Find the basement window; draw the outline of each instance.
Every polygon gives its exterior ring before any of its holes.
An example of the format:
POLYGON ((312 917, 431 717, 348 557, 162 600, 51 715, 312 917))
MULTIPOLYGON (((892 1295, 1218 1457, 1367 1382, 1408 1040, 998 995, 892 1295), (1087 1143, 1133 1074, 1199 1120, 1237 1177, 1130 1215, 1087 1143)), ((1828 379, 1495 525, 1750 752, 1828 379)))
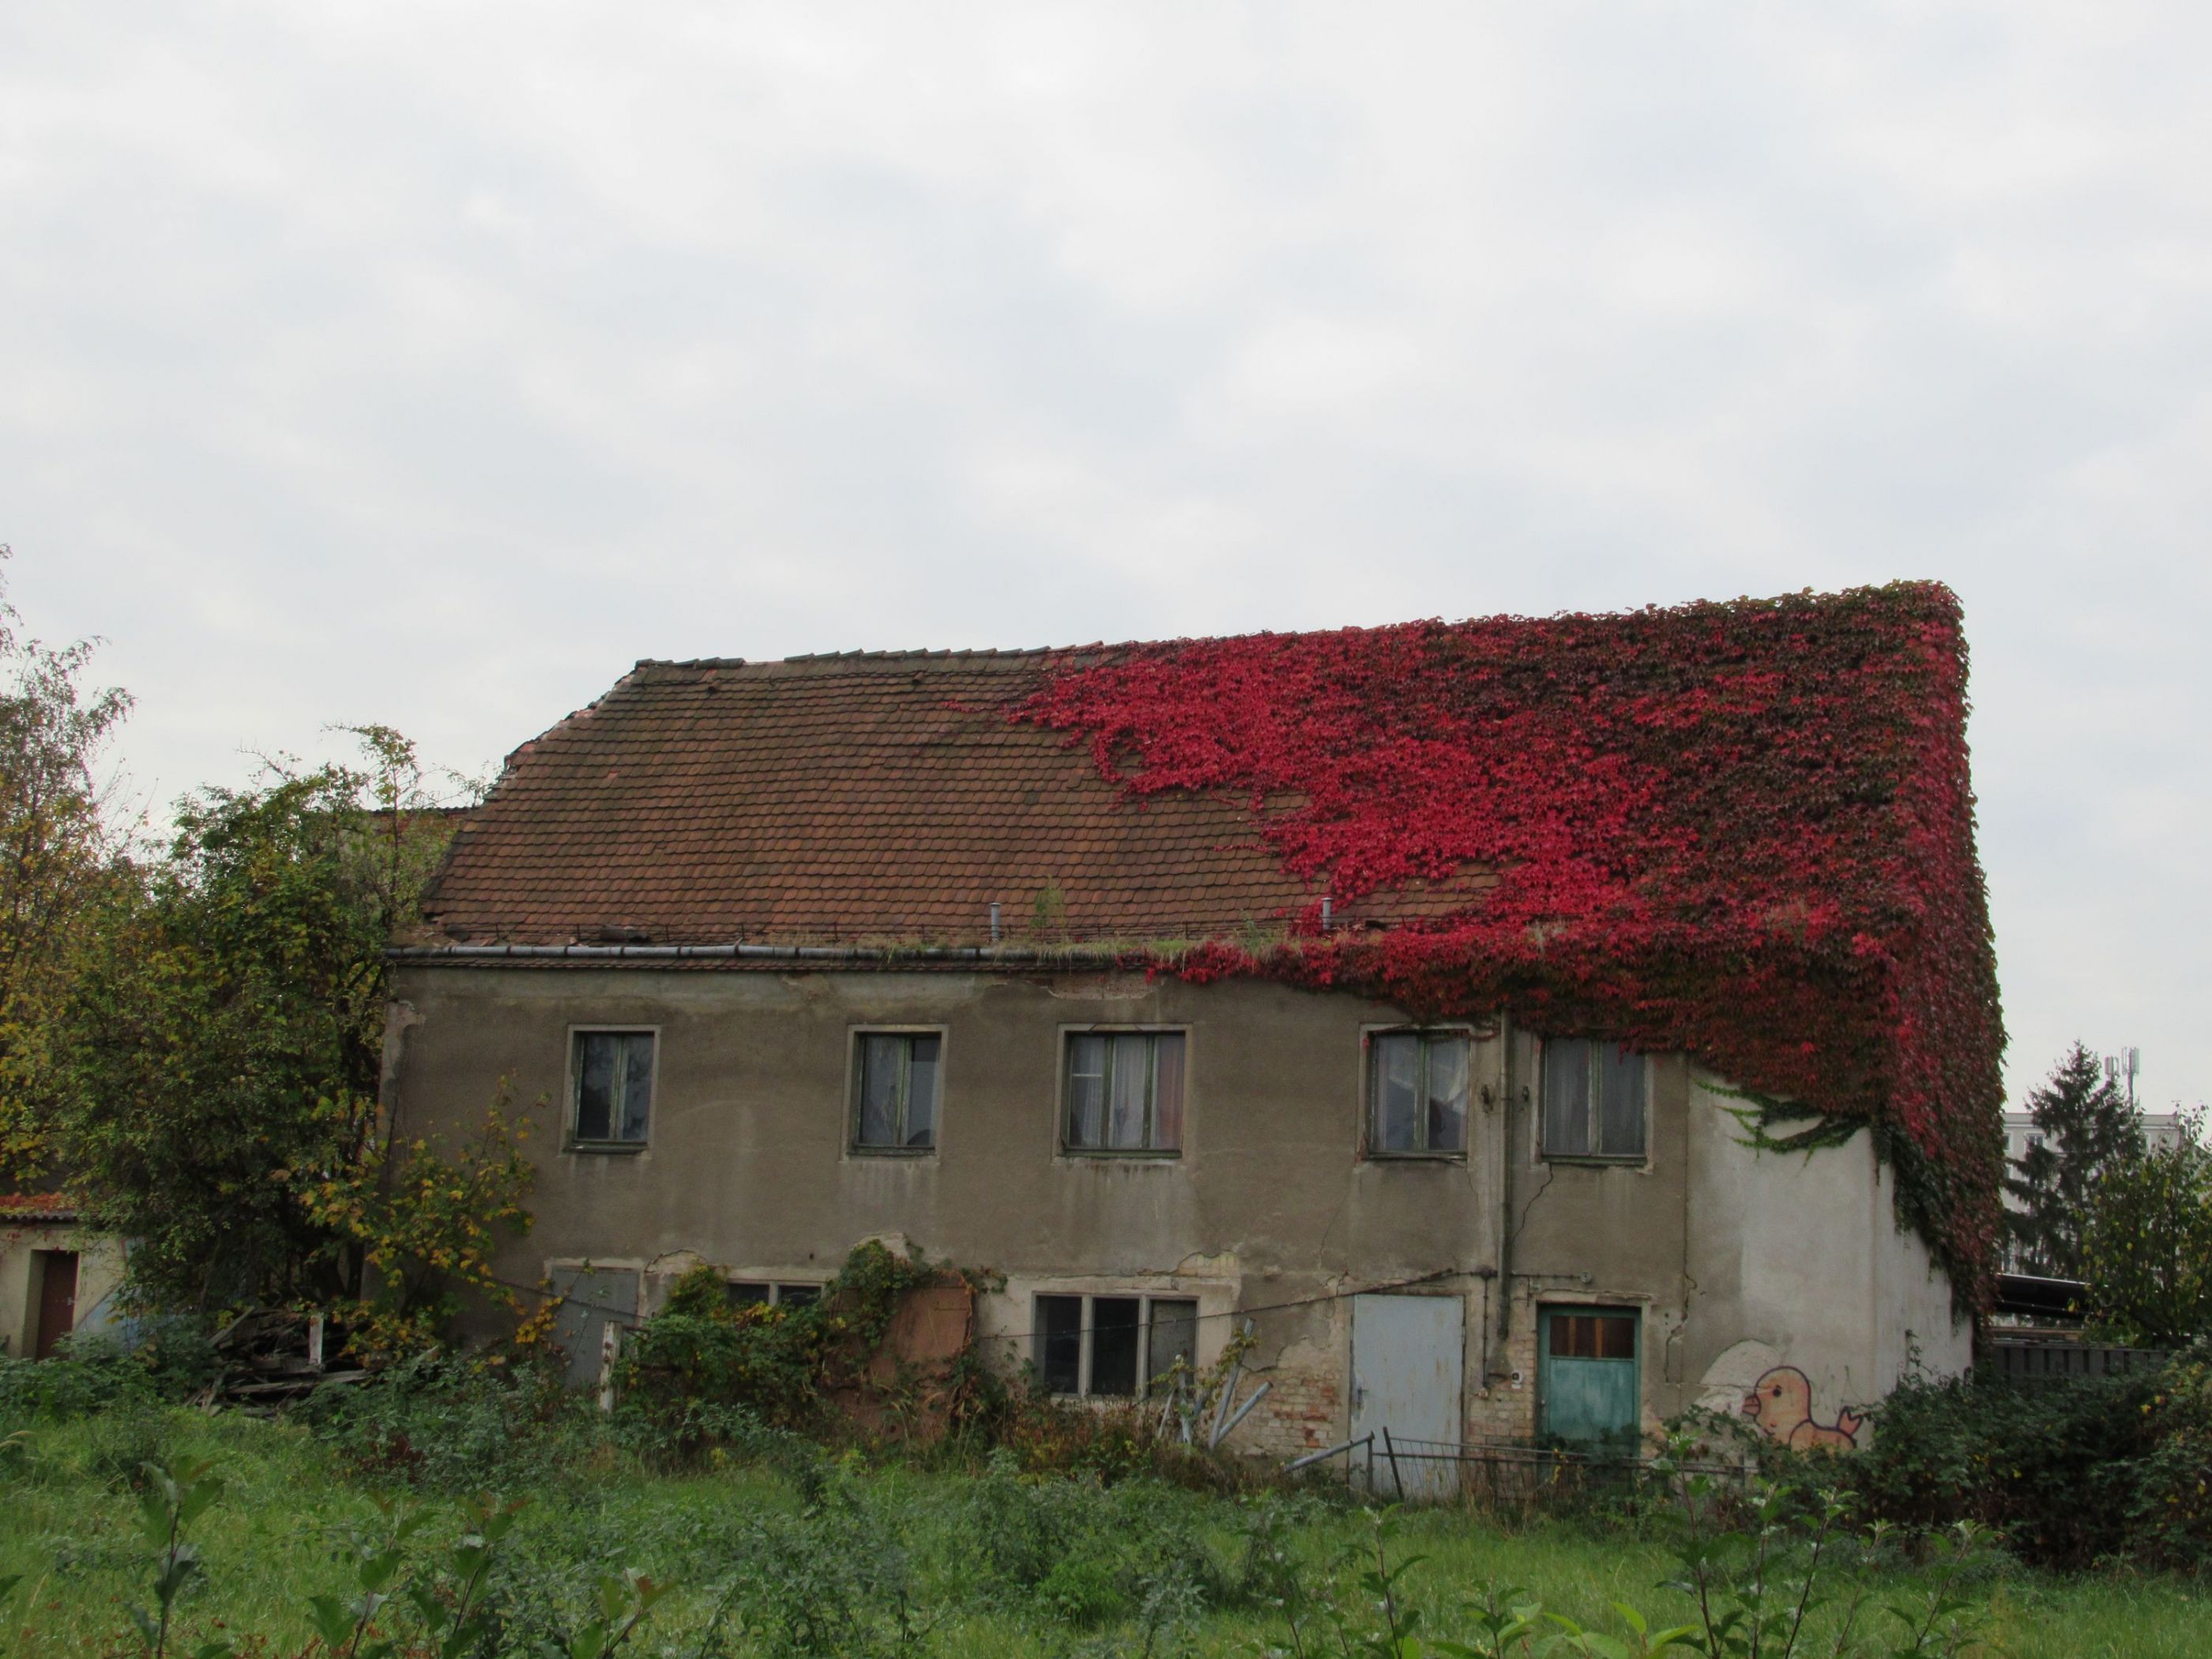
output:
POLYGON ((588 1030, 574 1032, 572 1062, 573 1090, 571 1129, 574 1146, 601 1150, 642 1147, 647 1142, 657 1040, 651 1030, 588 1030))
POLYGON ((821 1298, 822 1285, 811 1283, 775 1283, 757 1281, 728 1280, 726 1289, 726 1304, 732 1309, 752 1305, 797 1306, 816 1304, 821 1298))
POLYGON ((1471 1040, 1466 1033, 1385 1032, 1370 1037, 1369 1069, 1370 1150, 1373 1157, 1462 1157, 1466 1149, 1466 1127, 1470 1079, 1471 1040))
POLYGON ((934 1150, 943 1036, 933 1032, 863 1032, 856 1035, 853 1149, 861 1152, 920 1154, 934 1150))
POLYGON ((1067 1152, 1088 1155, 1175 1155, 1179 1153, 1183 1121, 1185 1036, 1181 1031, 1072 1032, 1066 1039, 1063 1147, 1067 1152))
POLYGON ((1195 1369, 1197 1304, 1192 1299, 1136 1296, 1041 1295, 1035 1297, 1034 1355, 1040 1376, 1051 1394, 1073 1397, 1135 1398, 1155 1391, 1180 1362, 1187 1370, 1195 1369))
POLYGON ((1645 1057, 1613 1042, 1578 1039, 1547 1039, 1543 1050, 1543 1142, 1546 1157, 1638 1161, 1645 1157, 1648 1076, 1645 1057))

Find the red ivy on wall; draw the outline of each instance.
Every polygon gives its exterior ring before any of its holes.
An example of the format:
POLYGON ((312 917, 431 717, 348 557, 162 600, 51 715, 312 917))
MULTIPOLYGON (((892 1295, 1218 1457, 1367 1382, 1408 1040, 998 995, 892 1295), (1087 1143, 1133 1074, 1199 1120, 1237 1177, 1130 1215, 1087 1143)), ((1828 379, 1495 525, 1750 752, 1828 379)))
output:
POLYGON ((1187 789, 1241 793, 1285 868, 1316 893, 1286 944, 1258 953, 1221 941, 1152 964, 1195 980, 1240 974, 1354 990, 1442 1018, 1504 1010, 1540 1032, 1608 1036, 1647 1051, 1682 1050, 1790 1115, 1869 1126, 1899 1176, 1900 1215, 1927 1239, 1970 1303, 1981 1300, 2000 1220, 2002 1024, 1966 750, 1966 649, 1956 598, 1936 583, 1598 616, 1512 618, 1141 645, 1066 660, 1012 716, 1066 732, 1134 797, 1187 789), (1340 902, 1474 867, 1496 881, 1457 914, 1357 938, 1319 930, 1320 893, 1340 902))

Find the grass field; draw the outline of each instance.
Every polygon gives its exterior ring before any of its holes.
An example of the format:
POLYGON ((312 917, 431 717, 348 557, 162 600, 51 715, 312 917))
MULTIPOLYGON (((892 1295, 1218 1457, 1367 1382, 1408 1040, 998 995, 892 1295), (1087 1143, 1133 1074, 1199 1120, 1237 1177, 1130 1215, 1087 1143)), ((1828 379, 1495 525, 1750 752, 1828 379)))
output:
MULTIPOLYGON (((1367 1515, 1319 1499, 1231 1502, 1134 1482, 1105 1491, 1069 1481, 825 1463, 799 1476, 752 1464, 683 1475, 654 1474, 609 1443, 512 1480, 529 1496, 497 1577, 519 1652, 574 1629, 598 1575, 631 1566, 677 1583, 625 1652, 695 1655, 804 1652, 970 1655, 1261 1653, 1286 1638, 1282 1614, 1267 1602, 1285 1574, 1312 1593, 1335 1583, 1356 1617, 1363 1600, 1338 1564, 1372 1540, 1367 1515)), ((146 1601, 149 1571, 128 1479, 143 1456, 211 1458, 226 1491, 192 1528, 205 1571, 179 1604, 185 1644, 223 1632, 251 1653, 291 1656, 311 1650, 308 1596, 350 1591, 348 1536, 388 1525, 372 1486, 348 1472, 334 1449, 296 1425, 168 1409, 118 1411, 45 1427, 0 1463, 0 1574, 24 1577, 0 1620, 0 1656, 15 1659, 137 1653, 128 1606, 146 1601)), ((1553 1520, 1509 1529, 1480 1515, 1437 1510, 1394 1518, 1393 1561, 1419 1556, 1401 1584, 1434 1634, 1465 1629, 1462 1605, 1492 1584, 1522 1585, 1578 1622, 1619 1632, 1618 1601, 1671 1624, 1688 1616, 1684 1597, 1656 1587, 1673 1571, 1670 1546, 1627 1526, 1553 1520)), ((2107 1575, 2062 1581, 1990 1561, 1962 1579, 1962 1594, 1984 1614, 1989 1652, 2198 1659, 2212 1651, 2212 1601, 2191 1582, 2107 1575)), ((1895 1566, 1835 1582, 1840 1599, 1866 1589, 1871 1606, 1922 1595, 1928 1570, 1895 1566)), ((461 1525, 454 1498, 398 1492, 434 1512, 416 1542, 434 1553, 461 1525)))

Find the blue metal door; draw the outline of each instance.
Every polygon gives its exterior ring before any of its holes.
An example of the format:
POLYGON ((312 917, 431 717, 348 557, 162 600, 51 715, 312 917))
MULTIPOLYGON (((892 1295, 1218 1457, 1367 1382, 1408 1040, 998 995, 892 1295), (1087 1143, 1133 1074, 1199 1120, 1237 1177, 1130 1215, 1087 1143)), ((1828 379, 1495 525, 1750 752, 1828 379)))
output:
POLYGON ((1352 1298, 1352 1388, 1351 1432, 1353 1438, 1374 1435, 1372 1474, 1377 1490, 1391 1494, 1401 1483, 1407 1498, 1447 1497, 1458 1489, 1458 1464, 1436 1454, 1456 1449, 1463 1437, 1464 1302, 1456 1296, 1367 1294, 1352 1298), (1386 1454, 1383 1430, 1394 1443, 1431 1456, 1401 1455, 1394 1471, 1386 1454))

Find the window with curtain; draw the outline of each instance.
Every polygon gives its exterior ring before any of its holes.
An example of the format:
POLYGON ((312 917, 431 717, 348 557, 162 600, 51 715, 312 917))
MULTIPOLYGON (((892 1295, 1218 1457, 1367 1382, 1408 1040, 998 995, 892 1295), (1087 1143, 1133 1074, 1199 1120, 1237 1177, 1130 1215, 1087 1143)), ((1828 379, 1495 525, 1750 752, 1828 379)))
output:
POLYGON ((1064 1150, 1073 1153, 1173 1155, 1180 1152, 1183 1119, 1185 1037, 1180 1031, 1119 1031, 1069 1034, 1066 1048, 1064 1150))
POLYGON ((1368 1097, 1370 1155, 1380 1157, 1464 1156, 1471 1069, 1471 1039, 1466 1032, 1382 1032, 1370 1038, 1368 1097))
POLYGON ((1543 1151, 1549 1157, 1642 1159, 1646 1152, 1647 1066, 1645 1057, 1610 1042, 1577 1039, 1547 1039, 1543 1048, 1543 1151))
POLYGON ((933 1151, 939 1100, 942 1036, 935 1032, 863 1032, 856 1034, 853 1147, 857 1152, 920 1153, 933 1151))

